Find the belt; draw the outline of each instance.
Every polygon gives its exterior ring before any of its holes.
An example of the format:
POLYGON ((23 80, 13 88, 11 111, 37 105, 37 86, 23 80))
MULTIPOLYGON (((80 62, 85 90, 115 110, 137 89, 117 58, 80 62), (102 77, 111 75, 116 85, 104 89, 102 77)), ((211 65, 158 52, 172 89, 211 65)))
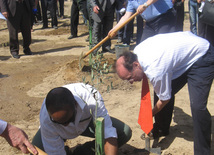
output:
POLYGON ((16 2, 21 3, 25 2, 23 1, 25 0, 16 0, 16 2))

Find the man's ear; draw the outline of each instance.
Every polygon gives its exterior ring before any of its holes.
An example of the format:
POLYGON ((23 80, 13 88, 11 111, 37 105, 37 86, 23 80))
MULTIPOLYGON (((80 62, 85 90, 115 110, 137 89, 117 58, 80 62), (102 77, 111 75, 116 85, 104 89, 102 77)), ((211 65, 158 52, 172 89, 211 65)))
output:
POLYGON ((138 61, 134 61, 133 64, 133 69, 138 68, 140 65, 138 61))

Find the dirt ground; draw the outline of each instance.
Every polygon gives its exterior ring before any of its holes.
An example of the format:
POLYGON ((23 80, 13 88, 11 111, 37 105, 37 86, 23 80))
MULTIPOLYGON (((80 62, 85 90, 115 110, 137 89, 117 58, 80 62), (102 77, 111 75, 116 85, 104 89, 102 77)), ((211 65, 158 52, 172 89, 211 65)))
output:
MULTIPOLYGON (((65 19, 59 19, 59 26, 57 30, 51 28, 43 30, 41 24, 35 25, 32 34, 32 44, 30 47, 33 53, 30 57, 23 54, 22 41, 22 37, 19 33, 20 41, 20 49, 21 59, 12 59, 9 52, 8 40, 8 32, 6 22, 1 20, 0 23, 0 85, 0 118, 14 125, 23 129, 28 135, 31 141, 39 127, 39 113, 42 102, 45 96, 50 89, 70 83, 78 82, 82 82, 82 78, 86 77, 90 80, 88 72, 81 72, 78 67, 80 54, 89 50, 88 42, 84 41, 88 36, 88 30, 87 26, 83 24, 82 18, 80 18, 80 24, 78 28, 78 37, 71 40, 66 39, 70 34, 70 10, 71 2, 65 1, 65 19)), ((108 93, 106 87, 109 83, 108 81, 99 89, 103 96, 105 103, 110 115, 120 119, 131 127, 133 135, 130 141, 119 149, 119 155, 150 154, 144 150, 145 146, 145 141, 140 138, 143 132, 137 122, 139 112, 141 88, 141 83, 139 82, 132 85, 119 79, 114 71, 107 75, 113 77, 109 80, 113 82, 113 89, 108 93)), ((193 155, 193 129, 187 86, 176 95, 176 100, 173 118, 170 130, 170 135, 157 141, 151 141, 150 145, 156 147, 160 147, 163 155, 193 155)), ((0 154, 5 155, 22 154, 20 151, 9 146, 7 142, 2 138, 0 138, 0 154)), ((214 121, 214 88, 211 89, 208 107, 212 116, 212 121, 214 121)), ((71 147, 89 140, 84 137, 80 137, 66 143, 71 147)), ((107 53, 103 55, 113 63, 116 59, 115 54, 107 53)), ((189 30, 189 24, 188 13, 187 11, 184 26, 184 30, 189 30)), ((116 38, 112 40, 112 49, 117 43, 116 38)), ((130 48, 131 50, 135 47, 135 43, 132 43, 130 48)), ((212 152, 214 152, 214 145, 212 141, 212 152)), ((135 32, 134 36, 136 36, 136 25, 135 32)), ((88 57, 84 60, 88 61, 88 57)), ((186 6, 185 10, 189 9, 186 6)), ((214 132, 212 129, 212 135, 214 132)))

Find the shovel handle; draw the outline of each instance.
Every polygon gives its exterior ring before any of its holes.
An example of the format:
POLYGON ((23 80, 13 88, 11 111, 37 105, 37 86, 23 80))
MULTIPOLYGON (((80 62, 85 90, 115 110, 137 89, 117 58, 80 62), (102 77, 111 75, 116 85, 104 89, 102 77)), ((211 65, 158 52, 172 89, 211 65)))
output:
MULTIPOLYGON (((34 146, 36 149, 38 153, 38 155, 49 155, 37 147, 35 146, 34 146)), ((34 155, 34 154, 27 146, 28 151, 34 155)))
POLYGON ((107 36, 102 40, 90 50, 86 53, 84 55, 82 58, 85 58, 86 57, 91 53, 97 48, 100 46, 109 39, 111 38, 108 36, 107 36))
MULTIPOLYGON (((84 59, 86 57, 91 53, 97 48, 107 41, 107 40, 111 38, 111 37, 107 35, 107 36, 96 45, 90 50, 86 53, 84 55, 82 58, 84 59)), ((139 14, 137 11, 135 14, 134 14, 130 17, 123 23, 112 32, 113 33, 115 33, 125 26, 127 24, 139 14)))
POLYGON ((125 21, 118 27, 111 33, 115 33, 125 26, 127 24, 139 14, 137 11, 136 13, 135 13, 125 21))

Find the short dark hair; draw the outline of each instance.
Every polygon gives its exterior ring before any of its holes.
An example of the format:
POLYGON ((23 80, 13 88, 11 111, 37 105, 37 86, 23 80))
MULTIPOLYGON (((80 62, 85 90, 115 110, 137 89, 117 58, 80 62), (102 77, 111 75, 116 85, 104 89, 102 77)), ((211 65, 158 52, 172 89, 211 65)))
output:
POLYGON ((133 64, 132 66, 133 62, 137 61, 137 55, 132 52, 125 52, 121 54, 120 57, 123 56, 124 58, 124 64, 123 64, 125 68, 129 71, 132 71, 133 69, 133 64))
POLYGON ((46 102, 45 102, 47 110, 49 111, 51 108, 51 112, 53 109, 53 111, 57 111, 61 110, 67 106, 67 105, 71 106, 72 109, 74 109, 76 101, 74 98, 73 93, 72 95, 71 91, 66 88, 62 87, 58 87, 56 88, 55 88, 49 91, 49 92, 46 97, 46 102))

